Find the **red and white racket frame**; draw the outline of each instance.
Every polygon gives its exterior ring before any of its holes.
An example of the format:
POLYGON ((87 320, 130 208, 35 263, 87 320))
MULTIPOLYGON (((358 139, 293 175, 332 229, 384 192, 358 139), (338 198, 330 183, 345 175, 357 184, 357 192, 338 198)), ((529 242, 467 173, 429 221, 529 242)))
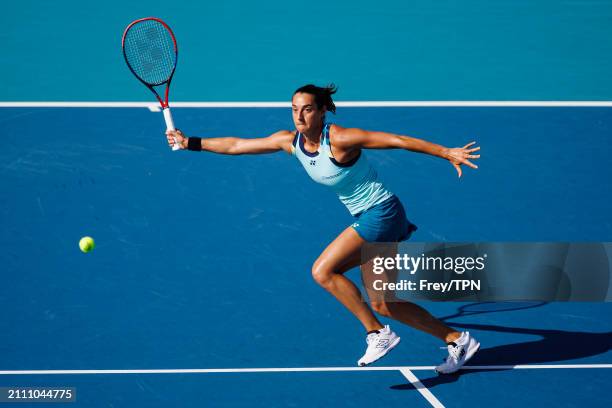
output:
MULTIPOLYGON (((142 80, 132 68, 128 61, 125 51, 125 39, 128 32, 132 26, 144 21, 156 21, 162 24, 169 32, 173 42, 176 56, 176 61, 178 61, 178 48, 176 39, 172 30, 163 20, 155 17, 145 17, 131 22, 126 28, 122 37, 122 46, 123 54, 129 69, 140 82, 150 89, 158 101, 162 110, 167 130, 175 130, 175 128, 171 112, 168 101, 170 85, 176 68, 176 62, 169 77, 166 81, 153 85, 152 85, 142 80), (154 87, 162 85, 166 84, 164 99, 162 99, 154 87)), ((181 149, 176 138, 174 138, 174 144, 171 149, 174 151, 181 149)))

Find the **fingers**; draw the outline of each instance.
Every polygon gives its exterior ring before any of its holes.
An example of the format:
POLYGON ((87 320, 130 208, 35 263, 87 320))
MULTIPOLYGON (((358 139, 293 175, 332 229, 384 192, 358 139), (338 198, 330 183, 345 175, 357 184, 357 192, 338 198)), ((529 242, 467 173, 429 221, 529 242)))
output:
POLYGON ((451 149, 451 154, 449 159, 456 170, 458 174, 458 177, 462 177, 462 172, 461 165, 465 165, 471 167, 469 168, 478 169, 478 166, 471 162, 469 159, 479 159, 481 154, 469 154, 471 153, 479 151, 481 147, 476 147, 469 149, 469 147, 474 145, 477 142, 473 141, 460 148, 451 149))
POLYGON ((465 145, 462 149, 464 154, 464 158, 475 159, 481 158, 480 157, 480 155, 471 155, 470 153, 476 152, 480 150, 480 146, 470 149, 467 148, 477 143, 474 141, 465 145))
POLYGON ((167 138, 167 142, 169 146, 169 147, 173 148, 176 145, 181 145, 180 140, 179 142, 178 137, 182 137, 182 136, 179 132, 181 131, 177 131, 167 130, 165 133, 167 138))
POLYGON ((474 169, 476 169, 479 167, 477 166, 468 160, 467 159, 463 159, 461 162, 461 163, 466 165, 474 169))
POLYGON ((454 162, 455 161, 464 164, 468 164, 469 161, 466 159, 476 159, 480 158, 480 155, 470 155, 465 152, 459 151, 454 154, 451 155, 451 159, 450 160, 454 162))
POLYGON ((462 174, 462 172, 461 167, 457 164, 453 164, 453 165, 455 168, 458 174, 458 177, 461 178, 462 174))
POLYGON ((174 130, 166 130, 165 134, 166 134, 168 145, 171 147, 175 147, 173 146, 178 145, 181 149, 182 147, 182 142, 185 138, 183 133, 178 129, 174 130))

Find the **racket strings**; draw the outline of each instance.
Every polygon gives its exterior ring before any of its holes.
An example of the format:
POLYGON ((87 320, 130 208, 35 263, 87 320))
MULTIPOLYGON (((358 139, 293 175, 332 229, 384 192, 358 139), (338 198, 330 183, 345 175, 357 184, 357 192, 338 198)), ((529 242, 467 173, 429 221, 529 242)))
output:
POLYGON ((145 20, 133 25, 128 31, 125 37, 124 48, 125 55, 128 63, 136 75, 143 81, 151 85, 160 85, 167 81, 171 76, 176 64, 176 49, 171 35, 163 24, 154 20, 145 20))

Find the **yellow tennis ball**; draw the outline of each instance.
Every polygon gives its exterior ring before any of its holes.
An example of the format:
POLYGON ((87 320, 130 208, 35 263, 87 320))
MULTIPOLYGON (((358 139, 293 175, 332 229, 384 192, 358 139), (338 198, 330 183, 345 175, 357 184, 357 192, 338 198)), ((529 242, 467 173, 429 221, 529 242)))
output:
POLYGON ((94 249, 95 243, 92 237, 87 236, 82 238, 79 242, 79 246, 80 250, 84 253, 87 253, 94 249))

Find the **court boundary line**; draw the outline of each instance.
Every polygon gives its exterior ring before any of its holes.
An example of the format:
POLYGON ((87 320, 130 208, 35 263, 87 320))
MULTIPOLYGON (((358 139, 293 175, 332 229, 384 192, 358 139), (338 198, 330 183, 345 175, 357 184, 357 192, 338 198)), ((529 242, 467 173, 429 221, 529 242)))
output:
POLYGON ((439 401, 427 387, 425 387, 415 374, 409 369, 404 368, 399 370, 404 376, 419 393, 435 408, 445 408, 443 404, 439 401))
MULTIPOLYGON (((412 371, 433 371, 435 366, 389 366, 373 367, 296 367, 274 368, 220 368, 198 369, 157 369, 81 370, 0 370, 0 375, 58 375, 101 374, 198 374, 225 373, 270 373, 303 372, 341 372, 352 371, 356 372, 371 371, 399 371, 421 395, 430 404, 435 408, 446 408, 429 389, 425 386, 412 371)), ((477 366, 464 366, 461 370, 502 370, 525 369, 574 369, 605 368, 612 369, 612 364, 558 364, 556 365, 499 365, 477 366)))
MULTIPOLYGON (((355 371, 400 371, 404 370, 419 371, 435 370, 435 366, 383 366, 379 367, 289 367, 267 368, 188 368, 170 369, 85 369, 57 370, 0 370, 0 375, 80 375, 103 374, 196 374, 219 373, 264 373, 287 372, 332 372, 355 371)), ((569 364, 541 365, 495 365, 473 366, 464 366, 461 370, 492 370, 555 369, 612 369, 612 364, 569 364)))
MULTIPOLYGON (((612 107, 612 101, 339 101, 334 103, 339 107, 469 107, 612 107)), ((0 108, 146 108, 152 111, 160 111, 159 104, 152 102, 115 102, 77 101, 5 101, 0 103, 0 108)), ((171 102, 171 108, 291 108, 290 102, 171 102)))

